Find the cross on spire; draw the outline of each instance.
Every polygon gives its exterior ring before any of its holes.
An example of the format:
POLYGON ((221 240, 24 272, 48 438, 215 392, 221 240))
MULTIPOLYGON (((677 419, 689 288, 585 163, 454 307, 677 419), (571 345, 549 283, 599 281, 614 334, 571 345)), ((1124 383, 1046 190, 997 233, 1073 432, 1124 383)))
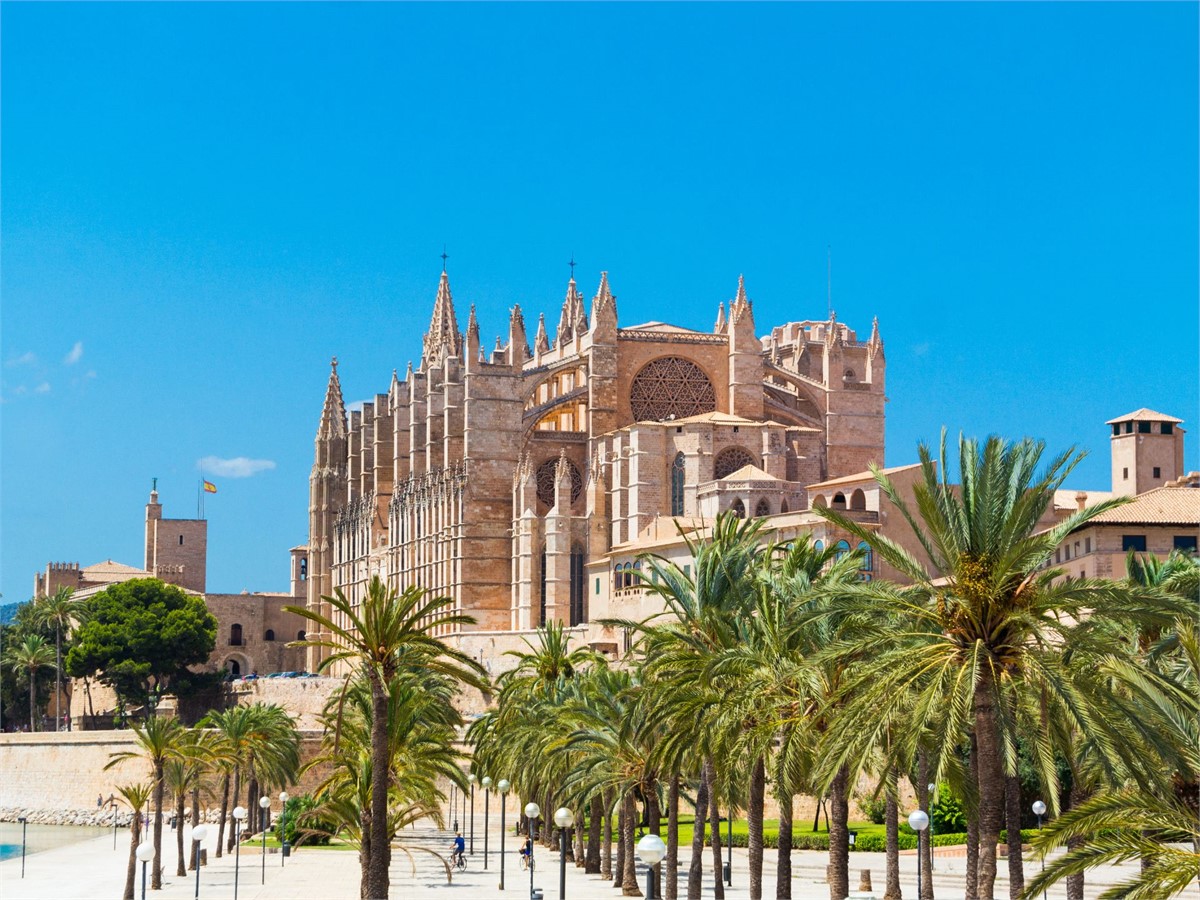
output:
POLYGON ((444 244, 443 250, 443 254, 440 255, 443 261, 443 273, 447 272, 447 263, 448 255, 444 244))
POLYGON ((574 270, 576 263, 574 259, 572 254, 569 264, 571 272, 571 280, 574 281, 574 270))

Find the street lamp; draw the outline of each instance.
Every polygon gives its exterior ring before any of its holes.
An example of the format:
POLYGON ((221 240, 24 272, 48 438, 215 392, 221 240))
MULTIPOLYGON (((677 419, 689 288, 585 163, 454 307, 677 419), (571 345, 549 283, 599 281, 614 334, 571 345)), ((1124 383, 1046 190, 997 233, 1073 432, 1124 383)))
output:
POLYGON ((449 800, 450 814, 450 819, 452 823, 452 831, 458 832, 457 809, 457 797, 456 793, 457 787, 453 780, 450 785, 450 796, 449 800))
POLYGON ((196 873, 196 881, 195 898, 198 900, 199 895, 201 862, 200 857, 202 844, 207 836, 208 830, 207 825, 201 824, 194 827, 191 832, 191 837, 194 844, 194 866, 196 873))
POLYGON ((235 865, 234 900, 237 900, 239 879, 240 863, 240 834, 243 823, 247 817, 247 810, 243 807, 239 805, 234 808, 233 812, 233 816, 235 820, 235 865))
POLYGON ((533 854, 534 850, 533 838, 537 821, 541 811, 539 805, 535 802, 531 801, 524 807, 524 812, 528 820, 528 841, 529 855, 527 860, 530 873, 530 900, 534 900, 534 888, 533 884, 534 878, 533 854))
POLYGON ((933 842, 935 831, 935 824, 932 817, 932 813, 934 809, 935 799, 936 784, 931 783, 927 784, 930 809, 929 843, 930 865, 930 875, 931 879, 935 869, 934 865, 935 857, 935 850, 933 842))
POLYGON ((500 871, 499 890, 504 890, 505 850, 505 830, 506 794, 510 787, 510 782, 506 779, 501 779, 495 784, 501 796, 501 852, 500 871))
POLYGON ((26 845, 27 817, 21 816, 18 820, 22 827, 22 859, 21 878, 24 879, 25 867, 26 845))
POLYGON ((488 776, 484 776, 480 782, 484 790, 485 819, 485 823, 483 835, 484 849, 483 853, 484 859, 484 869, 488 869, 489 823, 489 807, 490 791, 492 784, 492 779, 488 776))
POLYGON ((648 866, 646 900, 657 900, 658 895, 655 874, 655 866, 659 864, 666 854, 666 845, 658 835, 653 833, 648 833, 637 842, 636 851, 639 857, 648 866))
POLYGON ((286 815, 286 805, 289 799, 289 794, 285 791, 281 791, 279 795, 279 800, 281 804, 281 811, 278 828, 280 836, 281 846, 281 867, 285 866, 285 861, 289 852, 289 848, 286 837, 285 819, 286 815))
MULTIPOLYGON (((1032 804, 1032 810, 1037 817, 1038 822, 1039 838, 1042 827, 1042 818, 1045 814, 1047 810, 1046 804, 1039 799, 1032 804)), ((1044 872, 1044 854, 1041 860, 1041 871, 1044 872)), ((1046 891, 1044 888, 1043 893, 1043 900, 1046 900, 1046 891)))
POLYGON ((476 780, 476 776, 472 773, 468 773, 467 779, 470 786, 470 810, 469 833, 469 852, 473 857, 474 820, 474 787, 476 780))
POLYGON ((142 888, 141 892, 142 900, 145 900, 146 894, 146 885, 147 869, 148 863, 155 857, 155 850, 152 841, 145 841, 137 846, 135 853, 136 859, 142 863, 142 888))
POLYGON ((566 865, 567 833, 575 821, 572 811, 565 807, 557 809, 554 815, 554 821, 560 830, 560 900, 565 900, 565 879, 566 865))
POLYGON ((269 796, 264 796, 260 797, 259 804, 261 810, 259 824, 260 824, 262 844, 262 878, 261 883, 265 886, 266 846, 265 848, 266 834, 266 814, 271 802, 269 796))
POLYGON ((921 868, 920 835, 929 825, 929 817, 927 813, 922 810, 918 809, 909 814, 908 819, 908 823, 911 828, 918 833, 917 874, 917 892, 918 900, 921 900, 922 891, 921 884, 921 868))

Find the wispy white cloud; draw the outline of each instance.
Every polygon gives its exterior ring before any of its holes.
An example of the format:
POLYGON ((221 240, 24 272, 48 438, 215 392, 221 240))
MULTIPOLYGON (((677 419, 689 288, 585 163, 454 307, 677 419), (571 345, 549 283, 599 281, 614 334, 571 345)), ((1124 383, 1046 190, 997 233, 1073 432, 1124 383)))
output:
POLYGON ((45 394, 51 392, 51 386, 49 382, 43 381, 34 389, 34 393, 39 394, 45 394))
POLYGON ((11 367, 26 365, 31 365, 37 363, 37 357, 34 352, 28 351, 18 356, 10 358, 4 365, 11 367))
POLYGON ((82 359, 84 351, 82 341, 76 341, 72 348, 66 355, 63 360, 63 364, 68 366, 76 364, 82 359))
POLYGON ((240 457, 225 459, 214 456, 207 456, 198 461, 197 467, 206 474, 231 478, 241 478, 250 477, 258 473, 275 469, 276 465, 274 461, 263 459, 252 459, 245 457, 240 457))

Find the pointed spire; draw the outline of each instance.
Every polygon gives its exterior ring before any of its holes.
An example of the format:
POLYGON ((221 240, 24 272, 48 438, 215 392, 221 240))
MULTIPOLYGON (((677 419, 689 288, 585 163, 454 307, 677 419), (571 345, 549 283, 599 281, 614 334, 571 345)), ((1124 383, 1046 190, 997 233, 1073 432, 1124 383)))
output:
POLYGON ((469 368, 473 368, 473 363, 480 357, 480 341, 479 328, 474 304, 471 304, 469 312, 469 317, 465 342, 466 348, 464 358, 464 362, 469 368))
POLYGON ((837 321, 836 312, 831 309, 827 328, 825 334, 825 341, 826 345, 831 346, 841 343, 842 337, 841 330, 837 321))
POLYGON ((510 354, 510 365, 522 365, 530 356, 524 318, 520 306, 515 304, 510 314, 509 350, 510 354))
POLYGON ((479 327, 476 315, 476 309, 474 304, 471 304, 469 310, 469 316, 467 330, 468 338, 474 333, 476 340, 478 340, 479 332, 479 327))
POLYGON ((735 299, 730 302, 729 313, 729 321, 733 324, 741 323, 745 318, 753 323, 752 308, 752 302, 747 297, 743 275, 739 275, 737 293, 735 299))
POLYGON ((883 347, 883 343, 880 335, 877 317, 874 317, 872 325, 872 332, 868 342, 869 355, 873 358, 882 353, 883 347))
POLYGON ((439 358, 443 346, 447 346, 451 354, 460 355, 462 350, 462 338, 459 332, 447 273, 442 271, 430 325, 424 339, 424 354, 426 362, 439 358))
POLYGON ((317 439, 344 438, 347 432, 346 415, 337 369, 338 363, 337 358, 333 357, 331 361, 331 371, 323 409, 317 435, 317 439))
POLYGON ((575 335, 581 333, 579 326, 582 319, 582 331, 586 331, 587 325, 587 319, 582 296, 577 289, 575 280, 572 276, 569 283, 562 307, 556 337, 556 343, 560 345, 573 339, 575 335))
POLYGON ((726 319, 724 303, 720 302, 719 304, 718 313, 714 329, 714 333, 723 333, 726 329, 727 322, 726 319))
POLYGON ((607 271, 602 271, 600 284, 593 302, 593 315, 595 316, 599 311, 611 307, 615 314, 615 298, 609 287, 607 275, 607 271))
POLYGON ((539 324, 535 339, 535 352, 539 354, 548 352, 550 349, 550 345, 545 325, 545 318, 544 314, 539 314, 539 324))
POLYGON ((390 385, 390 389, 393 394, 398 390, 400 383, 397 370, 394 367, 392 379, 390 385))

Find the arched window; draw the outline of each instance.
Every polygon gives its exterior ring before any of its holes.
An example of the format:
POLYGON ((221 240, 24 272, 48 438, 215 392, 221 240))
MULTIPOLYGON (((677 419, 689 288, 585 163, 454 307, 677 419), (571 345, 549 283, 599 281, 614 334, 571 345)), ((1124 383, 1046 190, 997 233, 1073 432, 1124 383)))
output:
MULTIPOLYGON (((542 463, 536 471, 535 480, 538 500, 548 508, 553 507, 555 503, 555 487, 559 457, 554 457, 542 463)), ((566 463, 571 481, 570 504, 577 502, 582 492, 583 484, 581 473, 572 461, 568 459, 566 463)))
POLYGON ((839 492, 834 495, 832 502, 831 508, 837 510, 845 510, 847 507, 847 503, 845 495, 839 492))
POLYGON ((863 557, 860 567, 861 576, 863 581, 871 581, 873 574, 873 552, 871 546, 865 542, 861 542, 858 546, 858 550, 862 553, 863 557))
POLYGON ((622 567, 619 563, 614 565, 613 574, 613 587, 614 591, 618 591, 622 589, 622 567))
POLYGON ((819 553, 824 550, 824 542, 821 540, 816 540, 814 543, 814 550, 819 553))
POLYGON ((673 461, 670 474, 670 511, 672 516, 679 516, 684 514, 684 491, 685 457, 683 452, 678 452, 673 461))
POLYGON ((834 545, 835 555, 835 560, 841 560, 846 554, 850 552, 850 547, 847 541, 841 540, 834 545))
POLYGON ((623 587, 626 589, 633 587, 633 570, 632 563, 626 562, 623 567, 623 587))
POLYGON ((296 641, 302 641, 306 639, 306 633, 304 630, 297 631, 296 641))
POLYGON ((236 659, 229 659, 227 663, 229 674, 234 677, 240 677, 241 673, 240 665, 236 659))
POLYGON ((716 407, 716 395, 712 383, 704 371, 693 362, 679 357, 664 357, 650 362, 639 371, 633 379, 630 389, 630 408, 635 421, 659 421, 679 419, 715 411, 716 407))
POLYGON ((299 570, 300 580, 305 581, 307 578, 307 557, 301 557, 299 565, 299 570))
POLYGON ((730 509, 737 518, 743 519, 746 517, 746 513, 744 505, 740 499, 736 499, 730 507, 730 509))
POLYGON ((275 641, 275 632, 271 629, 267 629, 264 634, 264 641, 275 641))
POLYGON ((243 642, 242 625, 236 623, 231 625, 229 642, 231 646, 241 646, 243 642))
POLYGON ((786 499, 781 501, 780 510, 781 514, 789 512, 789 507, 788 503, 786 499))
POLYGON ((718 480, 727 477, 747 465, 757 465, 757 459, 747 450, 739 446, 732 446, 724 449, 718 454, 714 462, 714 479, 718 480))
POLYGON ((845 382, 854 382, 856 379, 856 375, 855 371, 851 368, 847 368, 844 372, 844 376, 843 377, 845 382))
POLYGON ((829 506, 824 495, 819 494, 811 500, 812 509, 829 506))
POLYGON ((573 626, 585 622, 584 607, 585 588, 584 553, 582 545, 576 544, 572 546, 570 560, 570 616, 569 623, 573 626))
POLYGON ((631 586, 639 589, 642 585, 641 572, 641 563, 640 560, 633 564, 633 569, 631 586))
POLYGON ((849 502, 849 508, 852 510, 866 510, 865 493, 861 489, 857 489, 852 492, 849 502))
POLYGON ((755 512, 755 517, 765 517, 771 515, 770 502, 765 498, 761 498, 756 505, 755 512))

